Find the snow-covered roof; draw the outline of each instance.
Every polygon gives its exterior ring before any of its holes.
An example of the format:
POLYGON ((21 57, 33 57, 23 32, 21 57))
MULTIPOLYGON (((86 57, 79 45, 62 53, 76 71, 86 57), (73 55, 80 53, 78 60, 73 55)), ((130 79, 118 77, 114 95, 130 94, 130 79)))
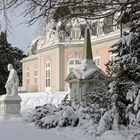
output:
POLYGON ((77 68, 72 70, 72 71, 74 74, 78 79, 82 79, 82 80, 86 79, 90 76, 93 75, 98 72, 100 74, 105 77, 106 77, 106 75, 100 68, 96 66, 93 60, 85 59, 83 60, 82 61, 82 62, 77 68))
MULTIPOLYGON (((84 48, 83 48, 84 50, 82 63, 75 69, 72 70, 72 72, 78 79, 83 80, 84 80, 92 76, 94 76, 94 74, 98 73, 98 75, 103 75, 101 76, 106 77, 106 74, 98 67, 96 65, 93 60, 91 45, 90 35, 89 28, 86 28, 85 32, 84 43, 84 48)), ((66 81, 69 81, 70 76, 71 78, 71 73, 70 73, 67 78, 66 81)))

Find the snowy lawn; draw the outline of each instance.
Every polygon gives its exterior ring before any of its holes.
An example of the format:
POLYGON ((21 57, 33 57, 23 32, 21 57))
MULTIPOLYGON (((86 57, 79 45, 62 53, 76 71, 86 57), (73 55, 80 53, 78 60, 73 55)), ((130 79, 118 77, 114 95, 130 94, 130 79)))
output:
MULTIPOLYGON (((83 140, 87 140, 87 138, 87 137, 80 134, 79 133, 75 135, 73 132, 73 129, 68 130, 68 131, 69 132, 65 133, 60 129, 59 131, 59 128, 54 130, 55 129, 49 130, 42 129, 38 129, 32 124, 28 124, 24 122, 22 122, 22 118, 18 119, 12 119, 0 121, 0 139, 9 140, 47 140, 45 139, 52 140, 79 140, 79 139, 83 140)), ((91 137, 92 138, 88 138, 89 140, 93 138, 91 137)))
POLYGON ((77 128, 70 127, 64 128, 56 128, 47 130, 45 129, 39 129, 34 126, 34 124, 31 124, 23 122, 22 117, 20 118, 16 118, 5 120, 0 120, 0 139, 9 140, 47 140, 45 139, 52 140, 126 140, 128 139, 123 139, 121 135, 118 133, 114 131, 109 131, 105 133, 104 134, 103 136, 99 138, 95 138, 95 137, 90 135, 88 136, 83 134, 81 129, 77 127, 77 128))
POLYGON ((48 103, 52 103, 56 105, 60 104, 63 99, 68 92, 64 92, 58 93, 59 92, 55 92, 51 93, 34 93, 20 94, 20 95, 22 99, 21 108, 21 112, 22 116, 20 117, 15 118, 3 119, 0 116, 0 140, 2 139, 5 140, 47 140, 45 139, 52 140, 100 140, 140 140, 140 138, 138 139, 133 139, 133 132, 123 131, 115 132, 117 131, 108 131, 104 133, 101 137, 95 138, 95 136, 94 135, 90 135, 87 133, 86 132, 86 128, 87 130, 88 126, 85 126, 84 128, 80 126, 76 127, 70 127, 62 128, 58 127, 51 129, 40 129, 35 127, 34 123, 28 123, 24 121, 24 115, 31 110, 34 109, 35 106, 42 105, 48 103))
POLYGON ((43 93, 44 92, 36 93, 23 93, 18 95, 20 96, 22 100, 21 105, 21 113, 23 113, 32 110, 30 109, 34 109, 37 106, 41 106, 45 104, 50 104, 50 103, 54 105, 59 106, 57 105, 62 103, 60 102, 65 98, 63 97, 67 96, 65 95, 70 93, 68 91, 62 92, 57 92, 53 91, 55 92, 51 92, 43 93))

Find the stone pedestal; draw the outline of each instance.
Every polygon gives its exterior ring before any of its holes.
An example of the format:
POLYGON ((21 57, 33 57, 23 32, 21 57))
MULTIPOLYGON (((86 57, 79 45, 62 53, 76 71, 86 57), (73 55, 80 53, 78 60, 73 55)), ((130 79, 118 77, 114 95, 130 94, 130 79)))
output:
POLYGON ((16 95, 2 95, 0 98, 0 115, 4 115, 9 114, 10 115, 11 114, 16 115, 20 114, 21 105, 20 104, 21 100, 20 96, 16 95))

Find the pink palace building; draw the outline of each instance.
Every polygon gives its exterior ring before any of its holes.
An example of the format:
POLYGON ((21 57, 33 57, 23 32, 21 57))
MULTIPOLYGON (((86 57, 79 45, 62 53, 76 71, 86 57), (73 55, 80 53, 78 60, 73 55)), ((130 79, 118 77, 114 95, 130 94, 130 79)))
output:
MULTIPOLYGON (((55 28, 50 27, 53 25, 52 23, 48 24, 45 30, 45 35, 43 35, 32 41, 30 45, 28 47, 28 57, 27 57, 22 60, 23 70, 23 89, 28 92, 35 92, 56 91, 60 91, 69 90, 69 86, 68 85, 65 81, 66 78, 71 71, 73 69, 77 67, 81 62, 83 54, 84 36, 83 37, 84 32, 82 27, 83 26, 78 23, 79 22, 73 21, 72 26, 69 31, 69 36, 65 35, 64 31, 59 31, 55 28)), ((98 21, 94 27, 94 29, 95 30, 91 29, 91 41, 92 47, 93 59, 97 66, 101 68, 104 72, 106 69, 105 65, 110 59, 114 59, 115 56, 111 55, 109 52, 110 47, 118 41, 120 37, 120 31, 116 29, 118 28, 113 27, 108 33, 105 33, 105 30, 103 29, 103 25, 102 21, 98 21)))

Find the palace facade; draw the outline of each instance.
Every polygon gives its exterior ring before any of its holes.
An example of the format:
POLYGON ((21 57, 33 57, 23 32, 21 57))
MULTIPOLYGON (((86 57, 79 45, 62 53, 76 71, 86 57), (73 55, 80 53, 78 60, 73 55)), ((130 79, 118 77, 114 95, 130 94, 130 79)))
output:
MULTIPOLYGON (((72 31, 70 35, 72 39, 69 41, 61 41, 58 39, 58 35, 56 31, 55 32, 49 29, 49 32, 46 33, 45 38, 40 37, 32 42, 29 46, 28 49, 28 54, 30 55, 22 60, 23 70, 23 88, 28 92, 38 92, 36 91, 42 92, 51 90, 52 91, 60 91, 69 90, 69 86, 68 85, 65 81, 66 78, 71 71, 73 69, 77 67, 81 62, 83 54, 83 50, 84 40, 81 36, 81 31, 79 26, 74 26, 71 31, 72 31)), ((91 36, 91 40, 93 59, 97 66, 100 67, 105 73, 106 69, 105 65, 110 59, 114 59, 115 56, 111 55, 109 52, 110 47, 118 41, 120 37, 120 31, 116 30, 107 34, 104 34, 102 29, 97 28, 98 34, 95 36, 91 36)), ((60 38, 63 39, 63 37, 60 38)))

